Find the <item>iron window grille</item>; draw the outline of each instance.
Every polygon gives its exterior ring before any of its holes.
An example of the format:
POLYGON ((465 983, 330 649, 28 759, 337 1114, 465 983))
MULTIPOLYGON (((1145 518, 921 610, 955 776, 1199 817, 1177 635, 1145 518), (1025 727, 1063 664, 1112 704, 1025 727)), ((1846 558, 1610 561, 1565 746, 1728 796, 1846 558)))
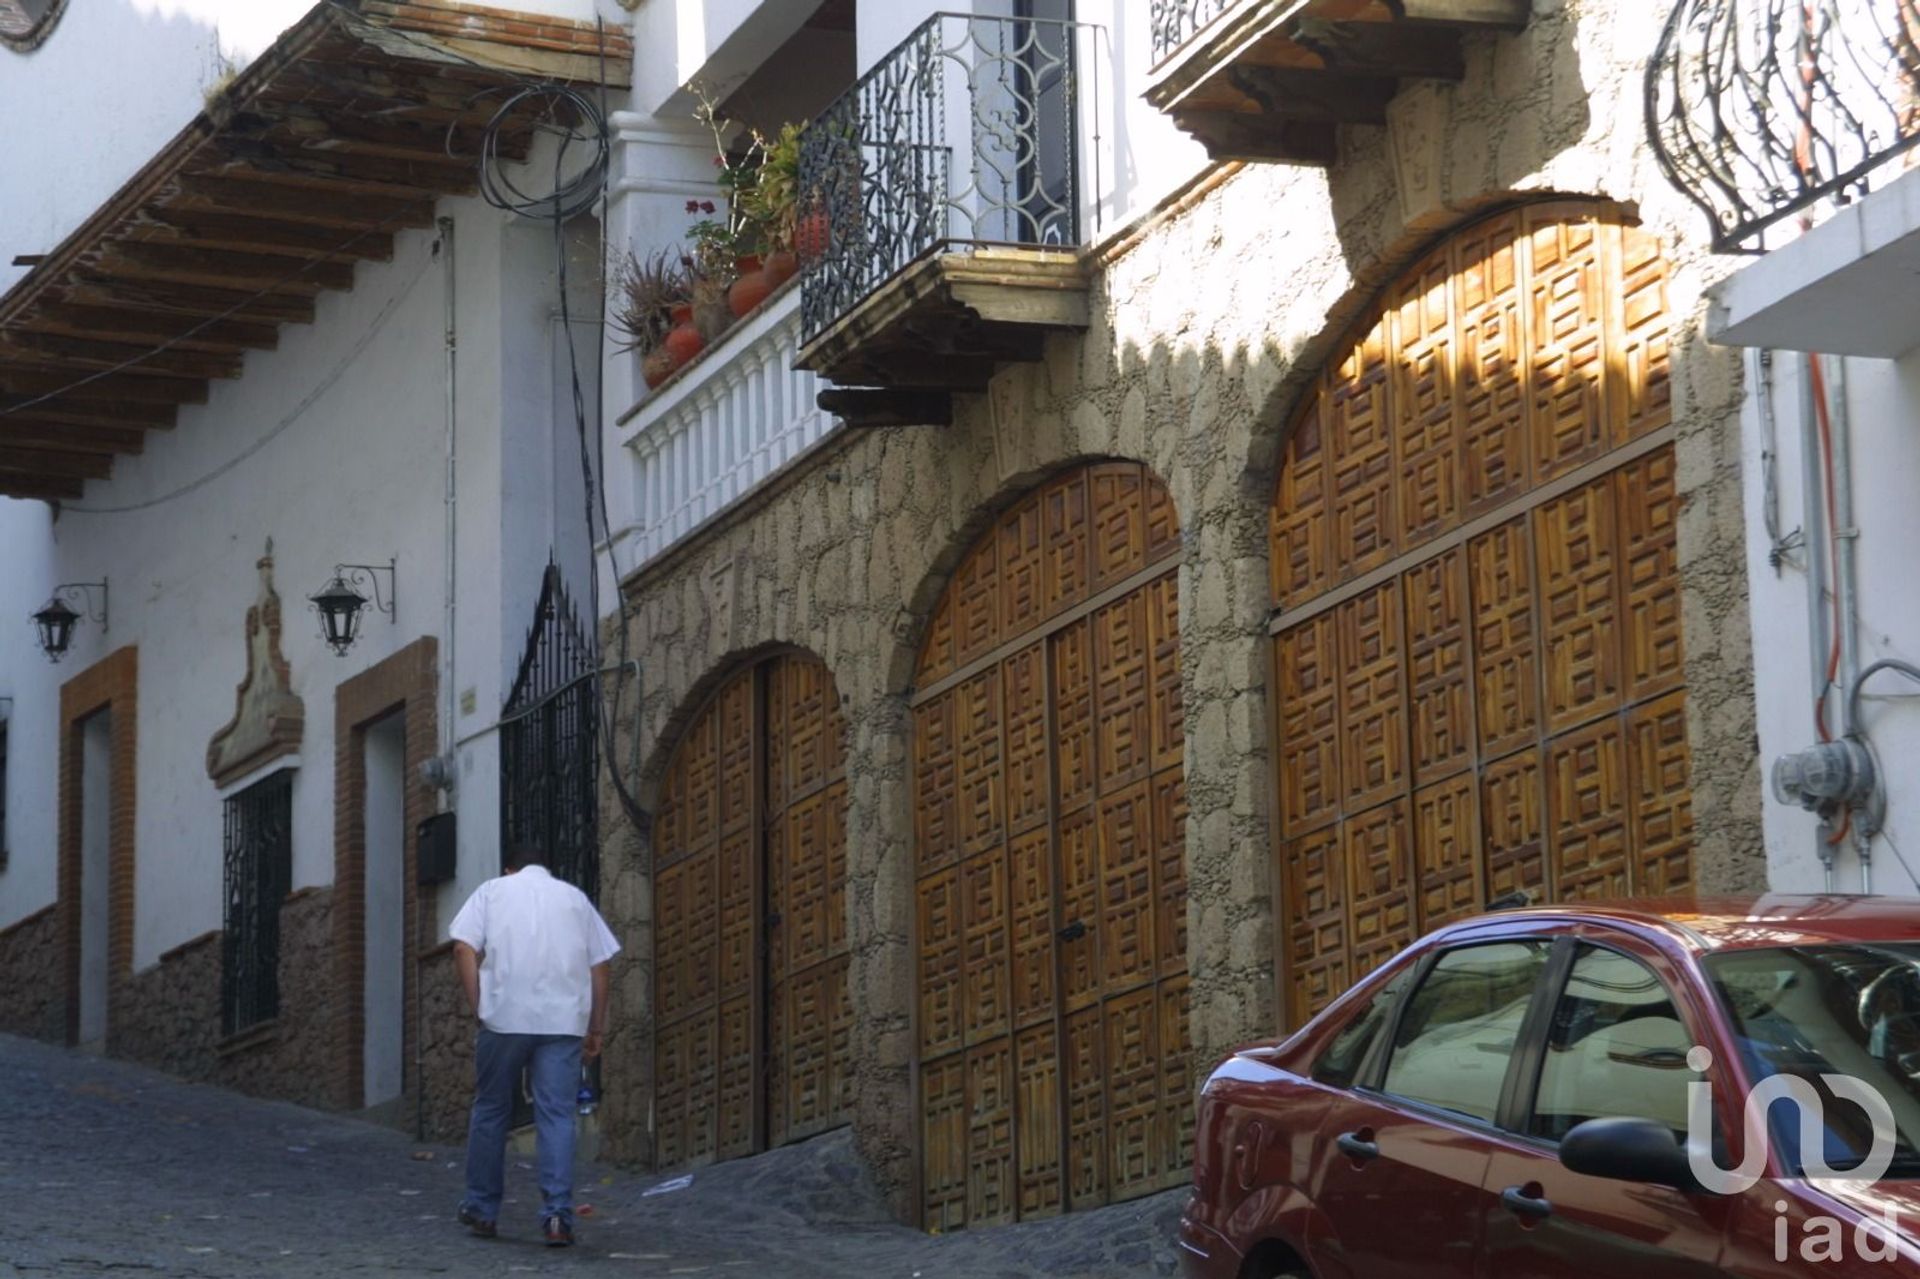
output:
POLYGON ((1645 113, 1650 142, 1666 177, 1709 216, 1716 252, 1759 252, 1768 229, 1829 199, 1842 204, 1859 198, 1895 159, 1920 142, 1920 0, 1680 0, 1669 16, 1645 75, 1645 113))
POLYGON ((546 569, 534 619, 502 718, 501 749, 502 857, 517 843, 533 844, 547 852, 549 871, 598 901, 599 873, 597 821, 598 715, 599 707, 598 655, 564 587, 558 566, 550 562, 546 569))
POLYGON ((1150 0, 1149 17, 1152 62, 1158 65, 1229 9, 1237 0, 1150 0))
POLYGON ((932 251, 989 245, 1073 249, 1080 245, 1084 185, 1078 124, 1082 62, 1096 67, 1097 26, 1041 15, 1046 5, 1028 3, 1012 18, 937 12, 877 64, 805 130, 800 148, 799 239, 806 262, 802 286, 803 342, 815 338, 901 270, 932 251))
POLYGON ((222 981, 223 1030, 230 1036, 277 1017, 279 1008, 280 907, 291 889, 292 770, 283 770, 239 792, 225 802, 225 898, 222 981))

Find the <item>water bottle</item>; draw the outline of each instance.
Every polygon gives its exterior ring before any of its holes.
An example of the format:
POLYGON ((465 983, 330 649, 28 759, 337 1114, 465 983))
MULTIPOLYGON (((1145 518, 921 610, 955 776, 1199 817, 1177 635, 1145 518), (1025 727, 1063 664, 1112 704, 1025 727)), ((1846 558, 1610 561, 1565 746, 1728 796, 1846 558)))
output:
POLYGON ((577 1093, 577 1111, 580 1116, 590 1116, 595 1112, 597 1105, 597 1099, 583 1069, 581 1083, 577 1093))

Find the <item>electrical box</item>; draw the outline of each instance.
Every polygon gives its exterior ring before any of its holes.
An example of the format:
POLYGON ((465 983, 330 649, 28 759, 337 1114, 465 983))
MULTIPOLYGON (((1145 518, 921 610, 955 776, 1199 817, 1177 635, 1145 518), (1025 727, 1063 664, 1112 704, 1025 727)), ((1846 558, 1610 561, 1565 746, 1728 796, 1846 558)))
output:
POLYGON ((434 885, 450 881, 455 877, 457 862, 455 813, 448 812, 433 816, 420 823, 417 829, 416 849, 417 857, 417 882, 421 885, 434 885))

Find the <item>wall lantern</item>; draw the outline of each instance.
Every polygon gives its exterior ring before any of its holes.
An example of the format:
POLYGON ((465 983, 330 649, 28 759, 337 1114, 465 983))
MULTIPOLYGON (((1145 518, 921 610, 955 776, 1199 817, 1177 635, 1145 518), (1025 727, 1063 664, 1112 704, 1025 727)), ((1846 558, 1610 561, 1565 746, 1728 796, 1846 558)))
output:
POLYGON ((39 631, 40 645, 52 662, 57 663, 68 651, 75 625, 82 620, 90 619, 98 623, 104 632, 108 624, 108 585, 105 579, 97 583, 75 583, 61 584, 55 588, 47 604, 30 617, 39 631), (69 599, 78 602, 86 612, 76 611, 69 603, 69 599), (93 594, 96 589, 99 593, 98 612, 94 609, 93 594))
POLYGON ((397 624, 397 558, 385 566, 336 564, 333 576, 321 591, 309 597, 311 604, 320 615, 323 639, 336 654, 344 656, 358 638, 361 613, 370 601, 355 587, 364 586, 373 592, 373 606, 397 624), (384 572, 387 576, 387 589, 383 597, 378 576, 384 572))

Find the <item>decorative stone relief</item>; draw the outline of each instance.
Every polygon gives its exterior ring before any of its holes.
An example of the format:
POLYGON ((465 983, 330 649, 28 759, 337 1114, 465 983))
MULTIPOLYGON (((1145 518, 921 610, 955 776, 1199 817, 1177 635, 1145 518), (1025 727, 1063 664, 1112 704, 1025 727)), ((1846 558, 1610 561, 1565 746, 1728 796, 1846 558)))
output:
POLYGON ((272 540, 258 563, 261 593, 246 614, 247 673, 236 689, 235 717, 209 741, 207 770, 217 786, 223 787, 267 763, 298 751, 303 735, 304 709, 301 699, 291 691, 290 669, 281 651, 281 603, 273 584, 272 540))

